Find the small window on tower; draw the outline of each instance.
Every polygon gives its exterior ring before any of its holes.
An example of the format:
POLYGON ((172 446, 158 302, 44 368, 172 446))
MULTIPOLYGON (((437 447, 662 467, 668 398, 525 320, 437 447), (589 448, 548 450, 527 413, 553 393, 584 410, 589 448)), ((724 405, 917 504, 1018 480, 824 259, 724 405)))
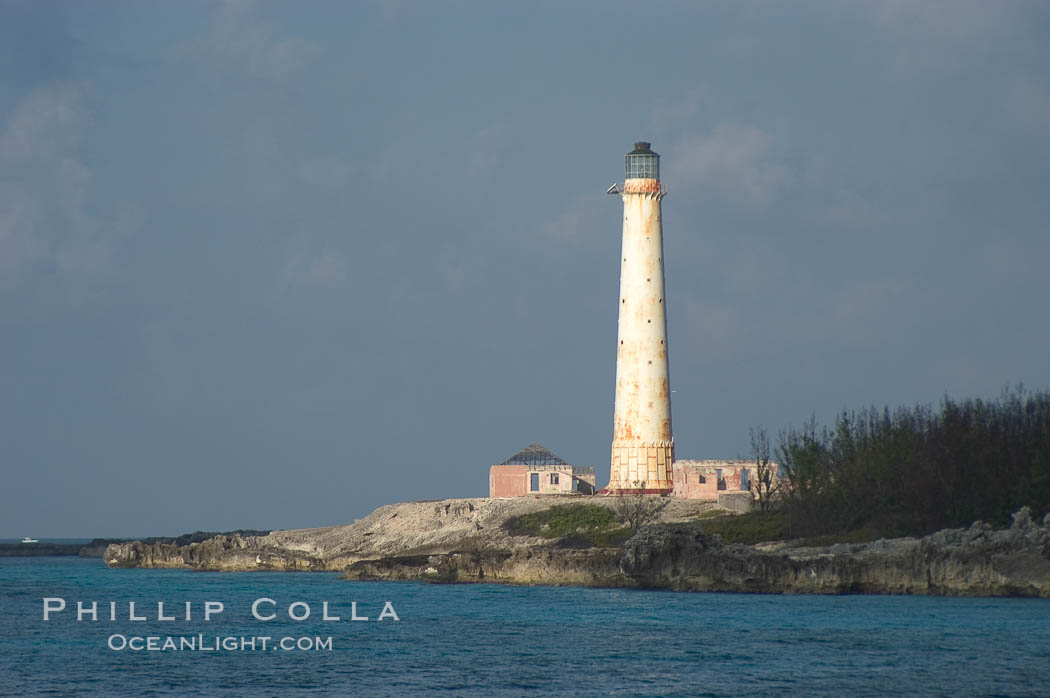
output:
POLYGON ((559 475, 556 473, 552 473, 550 476, 550 484, 555 485, 559 484, 559 475))

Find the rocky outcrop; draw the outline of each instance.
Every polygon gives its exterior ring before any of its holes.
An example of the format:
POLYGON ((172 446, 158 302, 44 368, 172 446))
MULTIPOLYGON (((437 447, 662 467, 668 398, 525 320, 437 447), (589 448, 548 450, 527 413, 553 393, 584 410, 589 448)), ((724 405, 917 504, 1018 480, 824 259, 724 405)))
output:
MULTIPOLYGON (((979 522, 967 528, 940 531, 929 536, 817 547, 778 542, 754 546, 724 544, 719 536, 705 533, 702 522, 695 521, 697 511, 678 503, 664 510, 662 522, 644 528, 621 547, 579 549, 563 546, 556 540, 510 535, 502 525, 511 517, 565 503, 565 498, 538 498, 449 500, 388 505, 349 526, 274 532, 264 536, 222 535, 190 544, 130 542, 108 546, 104 559, 112 567, 182 567, 205 570, 344 570, 347 579, 444 582, 492 582, 524 584, 636 587, 694 591, 842 594, 855 593, 1050 597, 1050 514, 1038 524, 1026 508, 1016 513, 1012 527, 1000 530, 979 522)), ((588 502, 612 504, 612 498, 588 498, 588 502)))
POLYGON ((456 583, 477 582, 561 586, 637 586, 636 582, 624 576, 620 571, 620 549, 613 548, 568 549, 564 548, 519 546, 512 550, 497 550, 453 553, 424 556, 395 557, 354 563, 343 573, 346 579, 362 581, 422 581, 434 583, 456 583))
MULTIPOLYGON (((519 547, 540 548, 553 544, 550 540, 510 536, 502 525, 512 517, 582 500, 577 497, 541 496, 537 497, 452 499, 427 502, 409 502, 386 505, 350 525, 310 529, 274 531, 266 535, 227 534, 201 541, 194 539, 183 545, 162 540, 157 542, 135 542, 111 545, 102 557, 111 567, 183 567, 202 570, 341 570, 358 561, 397 557, 442 554, 474 549, 499 550, 519 547)), ((687 500, 671 500, 661 514, 661 520, 669 522, 688 520, 711 508, 713 504, 687 500)), ((615 503, 612 497, 586 497, 587 502, 611 507, 615 503)))
POLYGON ((723 545, 717 536, 707 536, 697 525, 657 526, 645 529, 625 544, 621 561, 622 572, 643 586, 678 590, 831 594, 856 593, 1050 597, 1050 514, 1040 526, 1032 521, 1027 507, 1014 514, 1014 525, 1001 531, 979 522, 966 529, 948 529, 920 539, 906 538, 854 545, 840 544, 825 548, 785 547, 768 551, 741 545, 723 545))
POLYGON ((204 541, 181 545, 173 543, 145 543, 137 541, 109 545, 102 558, 111 567, 189 568, 222 571, 271 570, 286 571, 306 571, 327 569, 324 561, 313 556, 289 551, 267 545, 264 537, 247 537, 239 535, 219 535, 204 541))
POLYGON ((346 578, 358 580, 410 580, 434 582, 500 582, 527 584, 642 587, 689 591, 838 594, 855 593, 1050 597, 1050 516, 1040 525, 1033 522, 1027 509, 1020 510, 1010 529, 998 530, 979 522, 967 529, 945 530, 920 539, 906 538, 854 545, 842 544, 817 548, 777 544, 763 548, 741 545, 724 545, 718 535, 707 535, 698 523, 653 525, 643 529, 618 549, 570 550, 556 547, 392 558, 355 563, 346 570, 346 578))

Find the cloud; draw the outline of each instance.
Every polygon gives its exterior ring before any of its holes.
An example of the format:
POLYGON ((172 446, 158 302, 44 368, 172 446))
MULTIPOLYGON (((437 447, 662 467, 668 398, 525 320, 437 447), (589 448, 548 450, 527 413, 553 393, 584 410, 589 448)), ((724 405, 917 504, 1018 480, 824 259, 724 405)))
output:
POLYGON ((498 165, 505 157, 511 146, 511 129, 507 124, 497 123, 482 128, 473 134, 470 143, 470 152, 469 169, 472 176, 477 177, 486 177, 495 170, 498 165))
POLYGON ((844 166, 826 158, 814 155, 810 157, 804 168, 803 183, 811 199, 810 220, 819 226, 830 226, 838 230, 843 230, 856 227, 871 229, 886 224, 887 213, 870 199, 869 195, 860 192, 860 184, 849 181, 849 175, 843 173, 844 166))
POLYGON ((421 179, 436 185, 450 186, 452 190, 463 193, 459 182, 447 178, 448 163, 452 162, 463 163, 462 176, 477 180, 491 177, 506 159, 513 145, 513 130, 509 124, 498 122, 477 128, 464 142, 456 139, 435 141, 431 135, 421 132, 401 132, 389 141, 378 156, 374 170, 375 181, 382 183, 390 180, 421 179))
POLYGON ((343 193, 351 186, 353 170, 346 162, 334 157, 326 157, 302 161, 297 170, 298 180, 310 189, 316 191, 323 191, 331 193, 343 193))
POLYGON ((677 342, 672 336, 672 351, 686 351, 690 348, 696 348, 697 355, 693 356, 678 355, 687 363, 700 359, 719 359, 740 354, 747 341, 746 330, 740 319, 749 316, 743 308, 735 307, 728 303, 689 297, 685 297, 680 300, 684 307, 683 341, 677 342))
POLYGON ((84 104, 83 87, 70 83, 51 83, 34 88, 13 107, 0 134, 0 291, 37 283, 44 294, 57 294, 57 300, 80 300, 94 285, 115 275, 118 240, 137 226, 137 215, 130 209, 106 217, 95 213, 92 198, 93 172, 80 158, 81 139, 90 117, 84 104))
POLYGON ((705 100, 705 90, 699 87, 688 90, 680 99, 657 99, 650 112, 649 127, 650 131, 656 134, 664 135, 692 127, 695 123, 705 100))
POLYGON ((291 239, 269 294, 271 307, 279 310, 297 308, 303 301, 312 304, 322 297, 345 285, 349 277, 349 266, 346 257, 335 251, 323 249, 323 245, 303 233, 291 239))
POLYGON ((688 88, 679 98, 657 98, 650 111, 647 129, 663 144, 668 156, 662 162, 663 178, 679 187, 701 187, 733 202, 751 205, 765 205, 773 202, 790 178, 788 168, 776 159, 774 139, 768 132, 748 124, 726 123, 711 125, 704 122, 703 110, 707 100, 707 91, 703 86, 688 88))
POLYGON ((411 168, 418 172, 428 167, 429 163, 423 161, 418 147, 406 137, 402 136, 390 142, 379 156, 375 169, 375 181, 384 182, 411 168))
POLYGON ((580 245, 592 240, 599 231, 601 226, 597 217, 601 215, 603 201, 599 196, 591 195, 584 195, 576 198, 555 218, 543 224, 541 228, 544 234, 554 241, 567 244, 580 245))
POLYGON ((385 20, 393 20, 401 13, 404 8, 404 4, 403 0, 371 0, 371 4, 379 9, 385 20))
POLYGON ((874 29, 880 48, 880 70, 891 72, 895 80, 921 82, 963 72, 971 79, 971 71, 966 68, 976 57, 981 64, 1000 63, 1004 47, 1009 46, 1009 53, 1023 55, 1026 40, 1039 52, 1045 41, 1044 33, 1037 28, 1045 24, 1045 2, 988 2, 984 0, 879 0, 849 3, 819 0, 816 4, 818 12, 842 15, 874 29))
POLYGON ((82 92, 79 86, 68 83, 52 83, 34 89, 19 101, 11 112, 5 129, 0 136, 0 157, 7 161, 18 158, 53 158, 78 144, 82 125, 86 116, 82 102, 82 92))
POLYGON ((987 33, 1005 19, 1002 7, 997 7, 997 3, 990 3, 983 0, 927 0, 921 3, 910 0, 879 0, 851 6, 850 10, 868 14, 878 26, 894 31, 917 35, 927 38, 941 38, 956 41, 966 41, 987 33))
POLYGON ((898 299, 904 295, 905 284, 895 279, 882 279, 880 280, 862 281, 841 290, 833 299, 831 319, 834 325, 840 328, 852 328, 858 331, 862 331, 867 328, 875 317, 884 312, 898 299))
POLYGON ((214 9, 204 33, 185 46, 186 51, 195 57, 206 70, 217 72, 237 72, 272 81, 285 81, 315 60, 321 53, 320 47, 298 36, 282 37, 276 27, 255 18, 255 3, 248 0, 227 0, 214 9))
POLYGON ((343 259, 339 256, 331 254, 324 254, 311 260, 305 265, 301 277, 304 282, 312 284, 331 284, 340 282, 346 278, 346 265, 343 259))
POLYGON ((724 124, 715 127, 708 133, 688 133, 671 147, 674 157, 666 163, 667 179, 681 186, 697 185, 715 191, 740 203, 759 205, 766 205, 773 201, 790 178, 788 169, 774 159, 772 152, 773 138, 763 130, 747 125, 724 124))

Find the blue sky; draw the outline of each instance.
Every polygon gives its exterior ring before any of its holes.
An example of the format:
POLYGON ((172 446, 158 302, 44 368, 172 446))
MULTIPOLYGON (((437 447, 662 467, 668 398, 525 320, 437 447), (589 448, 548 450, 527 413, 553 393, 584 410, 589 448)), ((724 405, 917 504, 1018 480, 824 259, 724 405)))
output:
POLYGON ((936 402, 942 397, 995 397, 1007 384, 1048 387, 1050 334, 1050 6, 1043 2, 865 2, 427 3, 408 2, 220 3, 0 3, 0 536, 145 535, 249 527, 285 528, 346 523, 389 501, 485 495, 488 468, 534 440, 609 477, 621 204, 602 192, 623 174, 623 154, 642 138, 663 155, 665 250, 674 428, 679 458, 746 457, 748 427, 762 424, 772 432, 846 408, 936 402))

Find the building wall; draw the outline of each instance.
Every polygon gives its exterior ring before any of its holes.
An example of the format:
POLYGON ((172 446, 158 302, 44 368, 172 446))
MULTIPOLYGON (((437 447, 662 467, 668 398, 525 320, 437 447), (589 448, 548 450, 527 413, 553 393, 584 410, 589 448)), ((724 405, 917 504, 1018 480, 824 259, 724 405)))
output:
POLYGON ((489 487, 489 497, 510 497, 523 496, 528 493, 528 465, 494 465, 490 468, 489 487))
MULTIPOLYGON (((572 476, 571 466, 530 466, 529 471, 529 478, 533 472, 539 475, 539 494, 560 494, 572 492, 572 476)), ((529 489, 529 493, 537 493, 529 489)))
POLYGON ((489 497, 513 497, 531 494, 572 494, 578 492, 585 494, 594 494, 596 478, 592 467, 574 467, 570 465, 494 465, 490 467, 489 490, 489 497), (530 490, 531 473, 537 473, 539 481, 539 491, 530 490), (579 489, 573 487, 574 479, 580 481, 579 489), (552 482, 552 475, 556 475, 557 483, 552 482))
MULTIPOLYGON (((748 480, 753 484, 757 479, 757 466, 752 460, 684 460, 674 462, 672 470, 673 485, 672 496, 684 498, 711 501, 718 501, 720 495, 736 492, 749 492, 742 471, 748 471, 748 480), (723 487, 719 488, 719 471, 721 471, 723 487)), ((771 464, 776 474, 776 463, 771 464)))

